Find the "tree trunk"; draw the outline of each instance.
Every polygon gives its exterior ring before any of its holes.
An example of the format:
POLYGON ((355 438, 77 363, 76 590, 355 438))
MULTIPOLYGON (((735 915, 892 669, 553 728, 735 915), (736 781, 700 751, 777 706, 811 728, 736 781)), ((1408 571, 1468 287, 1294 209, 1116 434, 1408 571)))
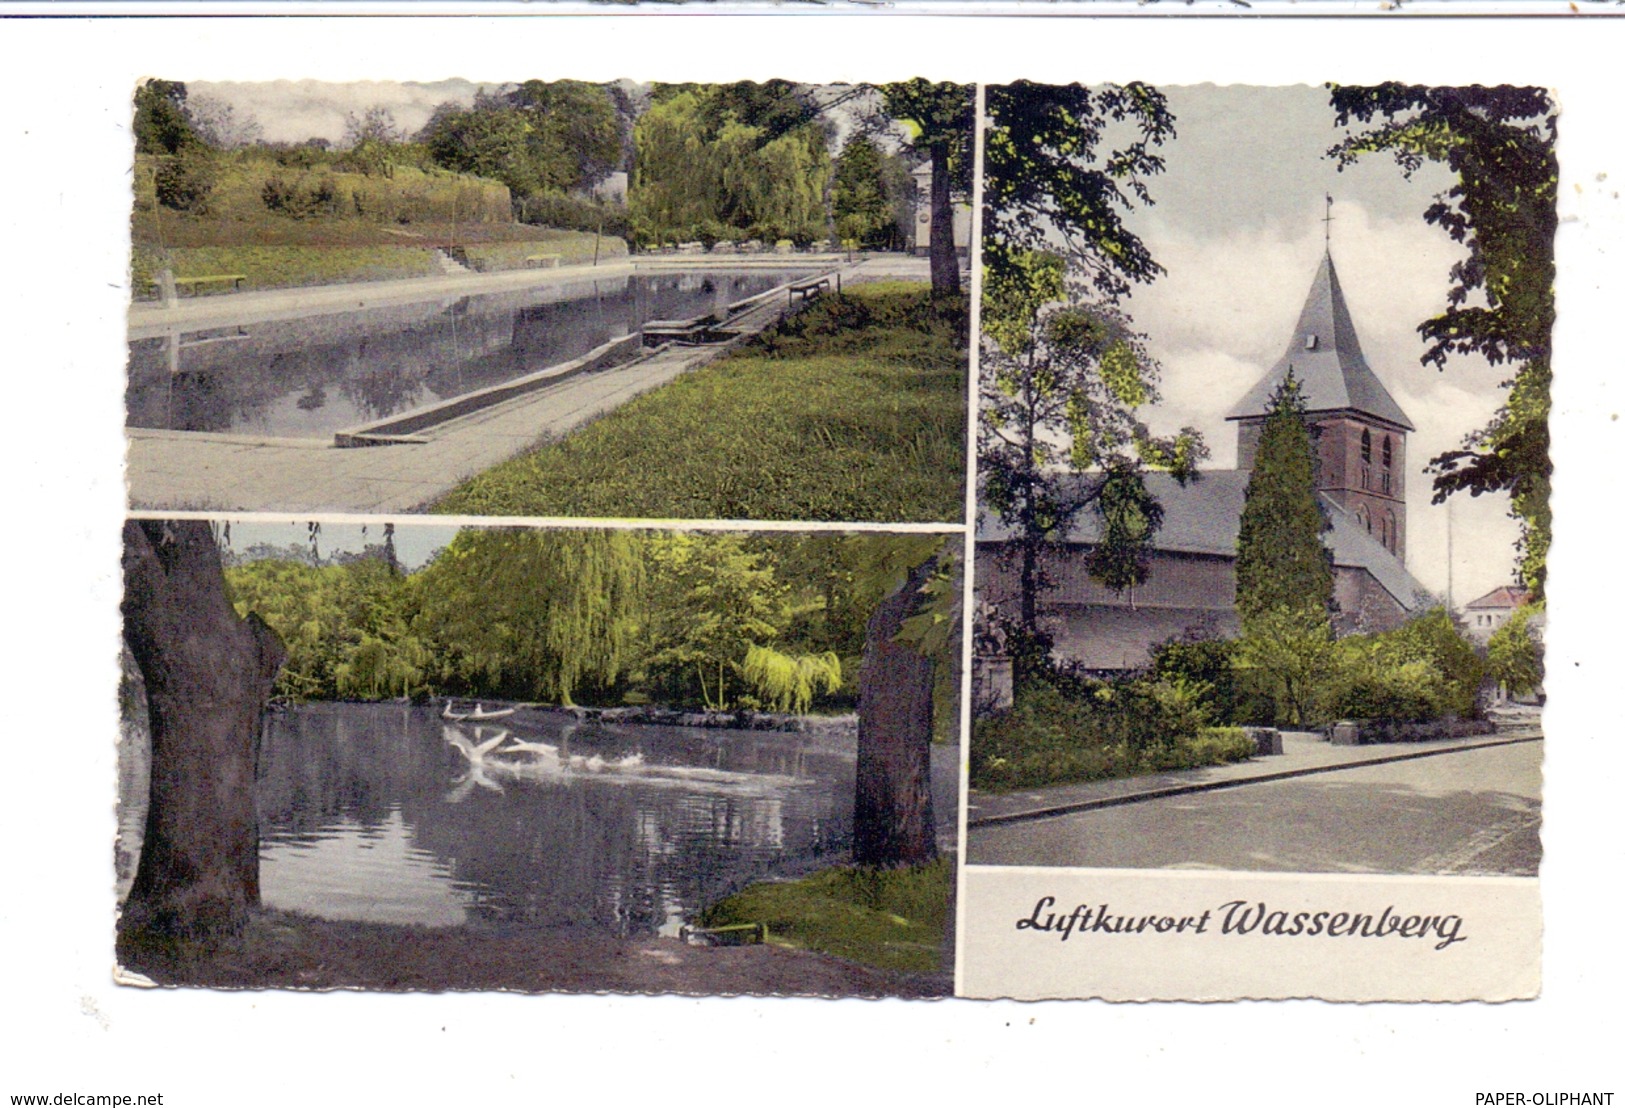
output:
POLYGON ((953 236, 953 212, 950 187, 949 146, 946 142, 933 144, 930 150, 932 167, 929 258, 933 295, 957 295, 960 291, 959 267, 953 236))
POLYGON ((141 857, 125 910, 127 926, 196 938, 239 928, 259 901, 258 834, 254 795, 255 763, 262 710, 286 653, 273 631, 256 616, 241 620, 227 600, 219 552, 206 521, 127 521, 124 530, 124 633, 145 684, 151 742, 150 800, 141 857))
POLYGON ((895 639, 904 622, 915 610, 920 587, 936 569, 935 557, 910 573, 907 581, 880 603, 868 621, 860 682, 856 798, 854 818, 854 863, 864 866, 901 866, 929 862, 937 856, 935 826, 930 784, 930 760, 933 714, 933 662, 895 639))

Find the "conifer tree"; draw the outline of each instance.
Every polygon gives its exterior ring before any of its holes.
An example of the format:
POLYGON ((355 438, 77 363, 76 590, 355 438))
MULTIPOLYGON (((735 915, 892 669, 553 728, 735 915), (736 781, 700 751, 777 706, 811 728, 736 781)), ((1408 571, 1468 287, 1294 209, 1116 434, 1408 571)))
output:
POLYGON ((1332 557, 1320 538, 1331 526, 1321 507, 1316 489, 1315 454, 1299 382, 1290 370, 1272 397, 1262 430, 1241 516, 1236 567, 1238 611, 1245 629, 1251 620, 1273 610, 1295 610, 1327 617, 1332 603, 1332 557))
POLYGON ((1236 567, 1237 605, 1243 632, 1237 660, 1257 691, 1274 705, 1275 724, 1302 725, 1313 719, 1317 690, 1332 659, 1331 607, 1333 578, 1331 556, 1320 537, 1330 526, 1317 497, 1315 452, 1298 381, 1290 371, 1273 396, 1263 426, 1241 518, 1236 567))

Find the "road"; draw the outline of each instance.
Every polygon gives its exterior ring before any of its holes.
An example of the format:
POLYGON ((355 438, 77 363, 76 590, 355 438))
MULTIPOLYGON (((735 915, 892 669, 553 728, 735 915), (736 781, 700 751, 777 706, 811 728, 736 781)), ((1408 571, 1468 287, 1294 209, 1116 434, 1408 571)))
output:
POLYGON ((1535 875, 1540 861, 1541 741, 1449 753, 1401 762, 1345 769, 1015 823, 971 828, 967 862, 974 864, 1362 873, 1535 875))

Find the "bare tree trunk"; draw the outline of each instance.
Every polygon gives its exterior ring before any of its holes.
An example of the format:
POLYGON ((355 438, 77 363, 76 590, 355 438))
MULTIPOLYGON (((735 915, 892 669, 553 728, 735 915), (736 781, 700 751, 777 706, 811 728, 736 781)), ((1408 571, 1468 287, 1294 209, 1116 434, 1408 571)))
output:
POLYGON ((174 935, 201 936, 238 929, 259 899, 257 818, 254 797, 255 761, 262 710, 286 653, 273 631, 257 617, 239 618, 227 599, 219 552, 207 521, 127 521, 124 531, 124 633, 145 684, 151 740, 151 793, 141 858, 125 908, 127 925, 174 935))
POLYGON ((865 866, 902 866, 932 861, 937 854, 930 776, 930 756, 933 718, 933 662, 895 639, 905 620, 914 613, 921 585, 935 572, 935 557, 910 573, 908 580, 878 605, 868 622, 859 691, 859 727, 854 835, 854 863, 865 866))
POLYGON ((959 267, 953 235, 953 212, 950 187, 949 148, 947 142, 939 142, 930 147, 932 169, 929 255, 932 291, 934 295, 957 295, 960 291, 959 267))

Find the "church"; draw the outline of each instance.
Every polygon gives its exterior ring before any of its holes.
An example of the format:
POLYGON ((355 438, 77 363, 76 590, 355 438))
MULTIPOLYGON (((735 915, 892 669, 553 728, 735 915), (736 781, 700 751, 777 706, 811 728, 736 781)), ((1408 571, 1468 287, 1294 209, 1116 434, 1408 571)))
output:
MULTIPOLYGON (((1425 591, 1406 569, 1406 435, 1415 428, 1366 361, 1329 252, 1320 263, 1288 346, 1278 361, 1226 415, 1237 434, 1237 469, 1204 471, 1184 488, 1165 474, 1147 474, 1147 486, 1165 511, 1147 581, 1119 594, 1088 578, 1083 557, 1098 537, 1099 517, 1086 509, 1063 539, 1050 545, 1043 568, 1050 587, 1039 598, 1040 619, 1053 638, 1055 659, 1105 674, 1144 665, 1153 646, 1174 637, 1232 637, 1240 632, 1235 605, 1237 540, 1247 484, 1270 398, 1290 370, 1300 383, 1318 453, 1317 487, 1331 529, 1322 535, 1334 563, 1334 627, 1338 634, 1394 629, 1427 604, 1425 591)), ((976 538, 979 601, 999 613, 1019 609, 1018 559, 1009 529, 989 513, 983 513, 976 538)))

